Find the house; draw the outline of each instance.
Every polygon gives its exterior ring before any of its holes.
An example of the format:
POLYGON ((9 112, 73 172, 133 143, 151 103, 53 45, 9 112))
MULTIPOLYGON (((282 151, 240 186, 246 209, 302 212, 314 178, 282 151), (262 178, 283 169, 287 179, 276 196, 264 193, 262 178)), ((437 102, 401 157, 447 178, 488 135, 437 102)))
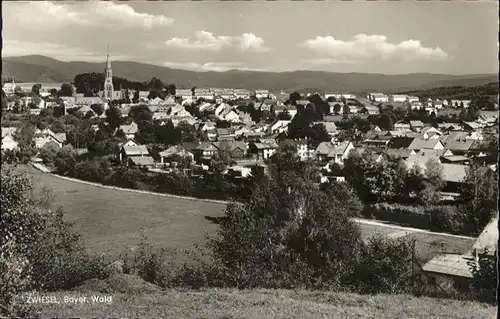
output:
POLYGON ((35 147, 39 149, 44 147, 48 144, 53 144, 57 146, 59 148, 61 148, 63 144, 63 142, 58 140, 57 138, 51 135, 46 135, 48 136, 43 136, 35 137, 34 139, 35 143, 35 147))
POLYGON ((430 160, 435 160, 440 163, 441 163, 440 157, 446 156, 453 155, 450 151, 444 150, 435 150, 426 149, 417 151, 413 150, 408 150, 412 153, 406 158, 405 163, 408 170, 416 166, 420 167, 425 172, 427 162, 430 160))
POLYGON ((139 145, 132 141, 128 141, 130 142, 125 143, 121 146, 119 154, 119 158, 120 162, 125 163, 129 163, 128 159, 134 157, 149 157, 150 155, 148 150, 146 146, 144 145, 139 145))
POLYGON ((216 129, 217 135, 217 139, 220 140, 234 140, 234 139, 236 135, 234 132, 235 131, 231 128, 218 128, 216 129))
POLYGON ((445 123, 438 123, 438 128, 443 131, 457 131, 461 130, 461 126, 455 123, 449 123, 443 122, 445 123))
POLYGON ((149 105, 157 106, 163 104, 163 100, 159 97, 157 96, 156 98, 152 99, 151 98, 148 102, 148 106, 149 105))
POLYGON ((204 102, 198 106, 199 111, 201 112, 210 111, 214 111, 215 109, 215 105, 211 103, 205 102, 204 102))
POLYGON ((424 127, 424 123, 421 121, 410 121, 410 126, 412 130, 418 132, 424 127))
POLYGON ((275 115, 277 115, 281 113, 287 113, 291 116, 289 117, 292 118, 297 114, 297 108, 293 105, 286 106, 284 105, 278 105, 274 107, 274 111, 275 115))
POLYGON ((276 120, 269 126, 268 130, 268 134, 273 134, 287 132, 288 130, 288 125, 292 122, 288 120, 276 120))
POLYGON ((468 153, 472 148, 475 142, 474 140, 460 139, 454 139, 450 140, 447 140, 445 148, 453 152, 454 154, 459 155, 463 155, 468 153))
POLYGON ((212 90, 205 88, 195 88, 194 93, 194 97, 195 99, 199 99, 214 100, 215 96, 213 92, 210 91, 212 90))
POLYGON ((222 119, 222 115, 223 113, 232 109, 232 106, 229 105, 225 103, 220 103, 216 108, 214 113, 217 118, 222 119))
POLYGON ((259 139, 259 141, 254 143, 254 141, 250 144, 253 149, 254 147, 257 152, 257 158, 259 159, 263 159, 265 160, 269 158, 275 153, 279 146, 275 140, 273 139, 259 139))
POLYGON ((244 89, 234 89, 233 93, 236 99, 248 99, 250 96, 250 92, 248 90, 244 89))
POLYGON ((308 140, 302 139, 298 140, 295 140, 294 142, 296 146, 297 150, 297 154, 301 161, 306 160, 309 156, 309 151, 307 141, 308 140))
POLYGON ((176 104, 174 97, 170 96, 169 96, 164 99, 162 104, 168 106, 172 106, 176 104))
POLYGON ((468 122, 464 121, 461 123, 464 130, 471 131, 476 131, 481 130, 484 126, 484 125, 475 121, 476 122, 468 122))
POLYGON ((382 103, 385 102, 389 102, 389 98, 386 94, 380 93, 370 93, 369 96, 371 101, 382 103))
POLYGON ((247 150, 247 146, 245 142, 239 141, 224 141, 222 142, 217 142, 213 143, 215 147, 216 147, 218 151, 224 150, 224 149, 228 151, 233 159, 239 159, 243 158, 246 154, 247 150))
POLYGON ((225 112, 221 114, 221 118, 226 121, 234 123, 239 123, 240 121, 240 117, 234 110, 230 109, 231 110, 226 110, 225 112))
POLYGON ((418 101, 414 101, 410 102, 410 109, 413 110, 420 110, 424 108, 423 103, 417 100, 418 101))
POLYGON ((410 130, 411 128, 410 123, 405 121, 399 121, 394 124, 394 129, 398 131, 403 131, 410 130))
POLYGON ((147 168, 151 168, 155 167, 155 163, 154 159, 150 156, 130 156, 132 157, 128 157, 128 163, 127 161, 128 166, 134 167, 147 168))
POLYGON ((18 142, 16 142, 10 134, 4 136, 2 133, 1 148, 2 151, 7 150, 17 150, 18 148, 18 142))
POLYGON ((365 105, 361 110, 360 112, 361 114, 376 115, 380 113, 379 108, 377 106, 365 105))
POLYGON ((170 115, 166 112, 156 112, 152 114, 152 119, 155 120, 161 121, 162 120, 166 120, 170 118, 170 115))
POLYGON ((183 99, 184 100, 192 100, 193 98, 193 93, 191 89, 176 89, 176 93, 175 96, 183 99))
POLYGON ((420 137, 424 139, 435 138, 440 138, 443 134, 442 132, 435 128, 431 126, 427 126, 423 128, 422 128, 419 133, 420 133, 420 137))
POLYGON ((119 129, 123 131, 127 139, 133 139, 138 130, 138 125, 134 122, 130 123, 132 124, 126 125, 120 125, 119 129))
POLYGON ((431 284, 438 285, 446 291, 457 291, 466 292, 470 291, 470 286, 473 275, 470 265, 472 258, 465 255, 455 254, 443 254, 435 257, 425 264, 421 269, 428 275, 423 278, 430 278, 431 284))
POLYGON ((161 159, 161 164, 164 164, 171 161, 172 159, 176 157, 187 158, 191 160, 192 161, 194 161, 194 154, 191 152, 187 150, 182 146, 180 145, 175 145, 177 146, 172 146, 165 150, 159 153, 159 155, 161 159))
POLYGON ((498 224, 499 219, 497 213, 490 221, 478 237, 472 247, 471 252, 477 262, 480 255, 485 255, 494 256, 498 249, 498 241, 499 237, 498 224))
POLYGON ((437 98, 434 102, 433 107, 438 110, 443 108, 443 101, 442 101, 438 99, 437 98))
POLYGON ((406 102, 408 98, 408 96, 406 95, 391 95, 391 101, 394 102, 406 102))
POLYGON ((408 147, 408 149, 417 151, 425 149, 428 150, 435 150, 444 149, 444 146, 442 142, 438 139, 424 139, 420 137, 415 137, 411 143, 408 147))
POLYGON ((255 98, 258 99, 265 99, 269 98, 269 91, 267 90, 255 90, 254 95, 255 98))
POLYGON ((353 143, 348 141, 344 141, 344 142, 334 146, 326 156, 326 159, 332 163, 342 165, 344 161, 348 156, 350 151, 354 149, 354 147, 353 143))
POLYGON ((348 114, 358 114, 358 107, 354 105, 347 105, 348 109, 348 114))
POLYGON ((332 142, 321 142, 318 146, 315 151, 316 157, 318 160, 318 161, 322 162, 326 161, 329 154, 334 150, 335 146, 332 142))
POLYGON ((407 96, 407 102, 411 103, 415 102, 419 102, 420 101, 419 97, 415 96, 407 96))
POLYGON ((218 148, 211 142, 204 142, 197 146, 194 154, 196 159, 206 159, 210 158, 215 155, 218 151, 218 148))
POLYGON ((396 158, 400 158, 404 160, 408 159, 411 155, 415 155, 417 153, 413 150, 410 150, 406 148, 392 149, 394 148, 389 148, 385 150, 385 153, 390 157, 396 158))
POLYGON ((8 135, 14 136, 17 130, 17 128, 15 127, 1 127, 1 134, 2 138, 8 135))
POLYGON ((246 125, 253 125, 254 123, 250 114, 240 111, 238 113, 239 121, 237 122, 240 122, 246 125))

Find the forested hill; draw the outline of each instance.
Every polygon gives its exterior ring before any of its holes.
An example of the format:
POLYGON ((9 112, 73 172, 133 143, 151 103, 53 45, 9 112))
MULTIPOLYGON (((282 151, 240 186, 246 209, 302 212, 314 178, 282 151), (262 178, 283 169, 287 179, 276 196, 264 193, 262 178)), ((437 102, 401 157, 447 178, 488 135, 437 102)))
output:
MULTIPOLYGON (((290 91, 314 90, 323 91, 348 92, 358 92, 375 91, 392 92, 429 89, 434 87, 453 86, 478 86, 497 81, 497 74, 452 75, 420 73, 416 74, 394 75, 359 73, 339 73, 315 71, 275 72, 262 72, 234 70, 223 72, 200 72, 181 70, 155 65, 129 61, 112 61, 113 75, 135 81, 148 81, 153 77, 157 77, 165 83, 174 83, 178 88, 205 87, 218 87, 260 89, 264 88, 273 91, 285 90, 290 91)), ((14 57, 3 57, 2 66, 2 80, 13 77, 18 82, 59 82, 72 81, 77 74, 95 72, 103 72, 105 63, 71 62, 65 62, 38 55, 14 57)))
POLYGON ((467 86, 438 87, 425 90, 419 90, 400 92, 405 94, 414 95, 425 99, 429 98, 450 99, 472 99, 477 96, 495 96, 499 94, 499 82, 493 82, 484 85, 467 87, 467 86))

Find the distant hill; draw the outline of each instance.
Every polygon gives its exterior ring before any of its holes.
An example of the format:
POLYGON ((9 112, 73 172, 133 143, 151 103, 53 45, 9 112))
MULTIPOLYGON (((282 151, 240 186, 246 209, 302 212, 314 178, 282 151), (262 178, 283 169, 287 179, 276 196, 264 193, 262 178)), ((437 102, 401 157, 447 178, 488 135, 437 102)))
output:
MULTIPOLYGON (((262 72, 234 70, 223 72, 199 72, 175 69, 149 64, 127 61, 112 61, 113 75, 135 81, 148 81, 153 77, 159 78, 165 83, 174 83, 178 88, 183 87, 189 88, 193 86, 202 87, 222 87, 255 89, 264 88, 274 91, 310 90, 342 92, 361 92, 372 91, 395 92, 430 89, 434 87, 455 86, 477 86, 498 81, 498 75, 492 74, 460 75, 461 76, 422 73, 399 75, 391 75, 360 73, 339 73, 315 71, 273 72, 262 72)), ((2 63, 2 79, 14 77, 17 82, 58 82, 71 81, 78 73, 103 72, 105 63, 71 62, 65 62, 38 55, 16 57, 4 57, 2 63)))

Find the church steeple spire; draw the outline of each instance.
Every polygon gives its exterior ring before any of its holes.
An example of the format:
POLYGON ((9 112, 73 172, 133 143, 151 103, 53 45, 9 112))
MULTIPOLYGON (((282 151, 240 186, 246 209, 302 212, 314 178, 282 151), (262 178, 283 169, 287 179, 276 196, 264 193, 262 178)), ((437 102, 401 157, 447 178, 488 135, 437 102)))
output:
POLYGON ((105 76, 103 97, 110 101, 114 99, 114 89, 112 79, 112 75, 111 62, 109 59, 109 44, 106 59, 106 61, 105 76))

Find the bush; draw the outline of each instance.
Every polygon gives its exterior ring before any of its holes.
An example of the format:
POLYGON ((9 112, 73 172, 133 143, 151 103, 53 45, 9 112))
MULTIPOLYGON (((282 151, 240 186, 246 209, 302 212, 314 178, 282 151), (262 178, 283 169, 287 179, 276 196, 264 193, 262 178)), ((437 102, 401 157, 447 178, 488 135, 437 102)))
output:
POLYGON ((406 293, 411 291, 412 287, 412 262, 414 247, 414 241, 401 239, 392 240, 380 235, 376 235, 368 240, 364 247, 362 255, 355 269, 352 285, 358 293, 388 293, 392 294, 397 293, 406 293))
POLYGON ((456 234, 464 234, 464 226, 466 221, 462 211, 460 207, 454 206, 433 206, 426 209, 426 213, 430 215, 430 225, 432 230, 439 231, 448 232, 456 234))
POLYGON ((166 250, 162 249, 154 249, 144 234, 141 234, 141 240, 136 251, 132 254, 123 254, 122 258, 124 261, 123 270, 125 274, 137 275, 144 280, 162 287, 168 286, 173 280, 173 265, 167 258, 166 250))
POLYGON ((403 225, 407 225, 419 228, 428 229, 430 226, 430 220, 429 215, 425 212, 425 208, 421 206, 410 206, 398 204, 378 203, 375 204, 364 206, 363 215, 368 218, 373 218, 381 220, 395 222, 403 225))
POLYGON ((87 254, 78 236, 73 233, 71 226, 63 221, 62 211, 51 212, 48 208, 50 196, 42 196, 43 202, 37 201, 32 192, 33 187, 28 175, 17 173, 11 168, 4 165, 1 170, 1 194, 0 243, 0 276, 2 284, 0 286, 0 302, 3 306, 2 312, 9 316, 18 312, 15 299, 20 293, 34 290, 51 291, 61 289, 68 289, 79 283, 92 277, 103 278, 108 275, 101 259, 87 254))

